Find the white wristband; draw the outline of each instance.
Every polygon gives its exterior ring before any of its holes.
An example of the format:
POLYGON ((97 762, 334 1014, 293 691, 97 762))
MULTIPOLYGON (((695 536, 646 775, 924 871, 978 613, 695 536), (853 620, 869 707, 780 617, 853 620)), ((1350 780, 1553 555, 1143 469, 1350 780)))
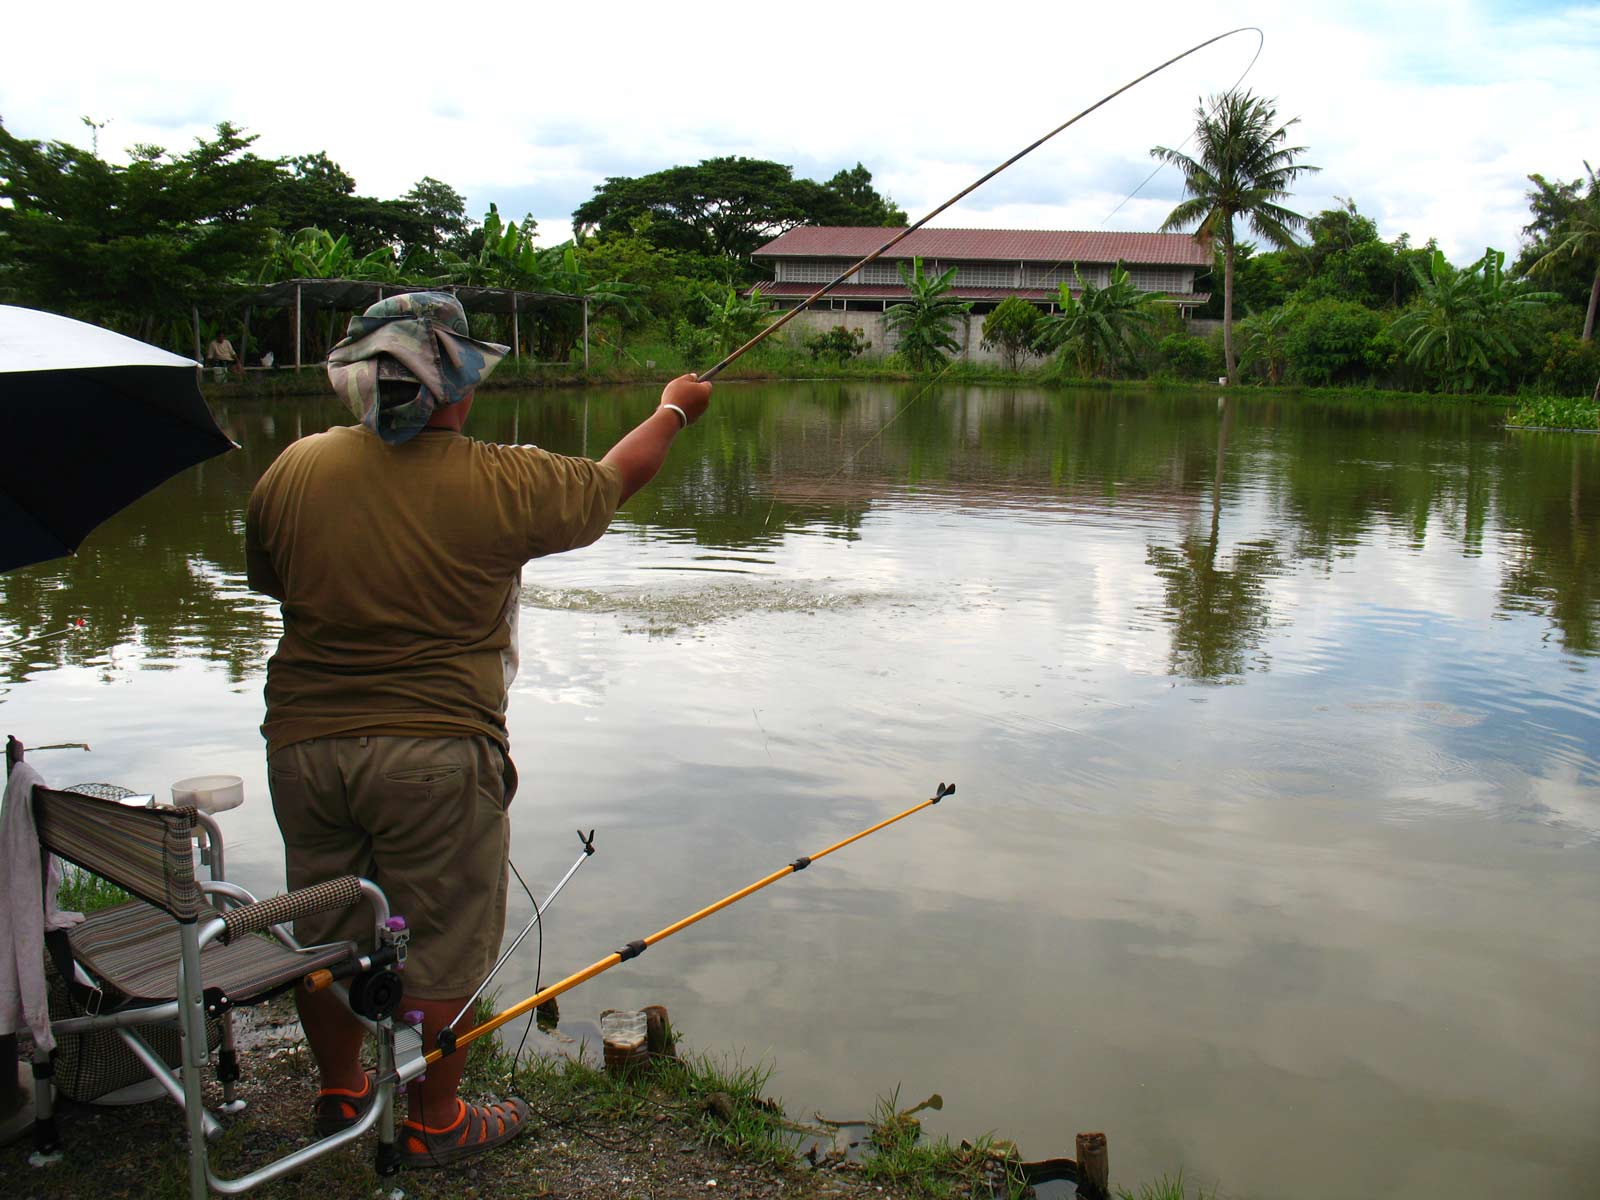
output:
POLYGON ((659 409, 670 410, 676 414, 680 422, 680 429, 687 427, 690 422, 687 414, 684 409, 677 405, 669 402, 664 402, 659 405, 659 409))

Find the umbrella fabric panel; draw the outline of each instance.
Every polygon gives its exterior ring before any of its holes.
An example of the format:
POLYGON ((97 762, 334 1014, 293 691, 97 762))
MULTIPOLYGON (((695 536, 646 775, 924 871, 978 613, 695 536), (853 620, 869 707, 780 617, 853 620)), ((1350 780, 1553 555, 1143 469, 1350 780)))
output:
POLYGON ((193 368, 194 361, 103 328, 46 311, 0 304, 0 373, 136 365, 193 368))
POLYGON ((192 365, 181 359, 179 367, 132 366, 0 374, 0 536, 0 572, 72 552, 97 524, 180 471, 232 448, 232 443, 216 426, 199 393, 192 365))

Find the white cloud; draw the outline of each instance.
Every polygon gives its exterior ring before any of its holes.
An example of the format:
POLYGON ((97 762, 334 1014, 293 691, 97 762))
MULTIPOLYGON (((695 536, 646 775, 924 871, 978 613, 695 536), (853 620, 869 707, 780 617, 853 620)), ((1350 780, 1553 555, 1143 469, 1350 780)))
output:
MULTIPOLYGON (((59 12, 35 6, 9 16, 10 45, 43 49, 10 56, 0 84, 0 112, 15 135, 89 141, 79 116, 111 120, 101 139, 108 157, 139 141, 179 148, 223 118, 259 133, 262 153, 330 152, 370 194, 397 196, 424 174, 450 181, 481 212, 491 201, 516 214, 530 202, 547 241, 565 237, 570 213, 607 174, 635 174, 720 153, 775 158, 821 178, 860 159, 914 218, 1071 114, 1184 46, 1246 20, 1262 24, 1268 40, 1245 84, 1275 99, 1321 173, 1304 181, 1296 201, 1308 213, 1348 195, 1390 235, 1434 236, 1454 258, 1474 257, 1485 243, 1512 250, 1526 218, 1526 174, 1572 177, 1597 153, 1590 128, 1599 88, 1600 6, 1335 3, 1307 11, 1201 2, 1105 9, 1043 3, 925 4, 913 17, 896 6, 857 6, 847 21, 710 0, 687 11, 618 4, 599 10, 546 6, 450 13, 432 5, 397 3, 348 15, 291 1, 250 15, 184 2, 140 11, 100 4, 82 6, 71 39, 60 37, 59 12)), ((1197 97, 1232 85, 1254 52, 1254 37, 1242 34, 1201 52, 1097 112, 939 220, 943 224, 1094 228, 1153 166, 1148 148, 1184 139, 1197 97)), ((1153 228, 1180 192, 1176 175, 1164 170, 1110 221, 1111 228, 1153 228)))

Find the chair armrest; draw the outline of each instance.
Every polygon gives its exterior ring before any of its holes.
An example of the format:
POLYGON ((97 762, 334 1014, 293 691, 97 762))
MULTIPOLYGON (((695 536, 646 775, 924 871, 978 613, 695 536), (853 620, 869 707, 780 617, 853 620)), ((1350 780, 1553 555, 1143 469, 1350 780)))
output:
POLYGON ((352 906, 362 899, 361 881, 357 876, 348 875, 228 911, 220 916, 224 926, 219 939, 226 944, 245 934, 263 931, 274 925, 317 913, 352 906))

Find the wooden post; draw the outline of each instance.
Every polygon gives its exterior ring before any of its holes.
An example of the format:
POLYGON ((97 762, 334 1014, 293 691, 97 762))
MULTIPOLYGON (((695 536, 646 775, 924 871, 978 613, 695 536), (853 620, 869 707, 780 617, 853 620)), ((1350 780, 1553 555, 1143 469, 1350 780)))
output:
POLYGON ((203 364, 204 360, 203 355, 200 328, 200 321, 197 304, 191 306, 194 349, 196 361, 203 364))
POLYGON ((1109 1180, 1109 1165, 1106 1135, 1101 1132, 1077 1133, 1076 1140, 1076 1153, 1079 1170, 1078 1194, 1090 1200, 1101 1200, 1108 1196, 1109 1180))
POLYGON ((650 1005, 642 1008, 647 1020, 647 1048, 651 1058, 676 1058, 675 1034, 672 1028, 666 1007, 659 1005, 650 1005))
POLYGON ((295 293, 295 313, 294 322, 295 344, 295 369, 297 373, 301 370, 302 364, 302 285, 297 282, 295 293))
POLYGON ((520 357, 520 345, 518 311, 518 293, 513 291, 513 299, 512 322, 513 328, 512 355, 514 361, 520 357))
POLYGON ((248 356, 250 340, 250 330, 253 307, 247 306, 243 327, 241 346, 239 352, 238 361, 241 369, 248 365, 248 356))
POLYGON ((583 358, 585 371, 589 370, 589 303, 586 296, 583 300, 583 358))

